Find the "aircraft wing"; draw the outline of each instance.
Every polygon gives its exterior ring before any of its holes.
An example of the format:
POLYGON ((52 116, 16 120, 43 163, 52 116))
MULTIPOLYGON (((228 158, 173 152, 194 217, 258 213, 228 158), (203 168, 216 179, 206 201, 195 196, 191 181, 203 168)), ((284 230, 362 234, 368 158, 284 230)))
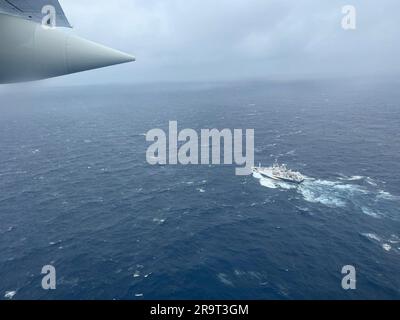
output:
POLYGON ((72 28, 68 20, 65 15, 63 10, 58 0, 0 0, 0 12, 12 15, 21 17, 27 20, 31 20, 39 23, 43 20, 42 8, 47 5, 51 5, 55 8, 57 16, 56 17, 56 27, 67 27, 72 28))

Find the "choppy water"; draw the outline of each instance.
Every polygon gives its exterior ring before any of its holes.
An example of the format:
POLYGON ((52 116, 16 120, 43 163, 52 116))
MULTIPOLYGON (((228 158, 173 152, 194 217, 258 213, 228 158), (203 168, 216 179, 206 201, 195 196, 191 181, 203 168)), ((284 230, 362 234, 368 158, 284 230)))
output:
POLYGON ((149 86, 124 86, 39 89, 21 94, 14 91, 5 91, 0 94, 0 293, 5 299, 137 299, 174 298, 315 299, 400 298, 400 114, 398 85, 382 83, 365 84, 322 82, 264 83, 149 86), (167 130, 169 120, 178 120, 179 128, 243 128, 254 128, 256 133, 256 161, 268 165, 277 159, 309 177, 300 187, 256 177, 236 177, 233 166, 149 166, 145 158, 146 144, 144 135, 148 130, 159 127, 167 130), (41 289, 41 267, 49 263, 57 268, 57 290, 48 292, 41 289), (357 290, 349 292, 341 288, 341 270, 344 265, 354 265, 357 270, 357 290))

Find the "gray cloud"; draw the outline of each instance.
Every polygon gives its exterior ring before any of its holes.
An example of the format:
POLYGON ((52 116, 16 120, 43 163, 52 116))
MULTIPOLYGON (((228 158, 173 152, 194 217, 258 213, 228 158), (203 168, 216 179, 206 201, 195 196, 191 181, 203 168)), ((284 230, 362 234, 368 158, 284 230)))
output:
POLYGON ((137 57, 138 61, 134 63, 48 81, 56 84, 69 83, 166 81, 242 79, 253 78, 300 77, 311 75, 348 75, 397 73, 399 56, 400 2, 396 0, 351 0, 345 1, 329 0, 165 0, 62 0, 62 5, 69 19, 75 27, 73 33, 133 54, 137 57), (342 5, 351 4, 357 8, 358 25, 356 31, 346 31, 341 28, 342 5))

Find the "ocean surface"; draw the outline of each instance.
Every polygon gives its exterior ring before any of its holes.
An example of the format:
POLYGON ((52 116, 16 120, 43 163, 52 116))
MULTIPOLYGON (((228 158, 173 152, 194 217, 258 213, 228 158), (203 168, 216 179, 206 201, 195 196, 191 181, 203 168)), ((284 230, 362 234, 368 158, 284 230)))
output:
POLYGON ((22 92, 4 89, 0 95, 0 299, 400 299, 400 94, 398 83, 354 81, 281 81, 271 82, 134 85, 27 89, 22 92), (170 120, 177 120, 179 129, 255 129, 255 160, 266 166, 277 160, 306 175, 307 181, 300 186, 274 182, 255 176, 235 176, 236 165, 148 165, 145 153, 150 144, 144 135, 153 128, 167 129, 170 120), (57 290, 49 291, 42 290, 42 266, 51 264, 57 270, 57 290), (343 290, 341 269, 346 265, 355 266, 357 273, 357 290, 343 290))

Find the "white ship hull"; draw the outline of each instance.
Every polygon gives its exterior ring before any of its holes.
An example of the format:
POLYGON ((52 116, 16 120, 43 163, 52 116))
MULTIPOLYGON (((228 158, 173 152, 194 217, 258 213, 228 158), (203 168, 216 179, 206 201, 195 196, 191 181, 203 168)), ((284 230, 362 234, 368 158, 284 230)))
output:
POLYGON ((300 184, 305 181, 302 179, 298 180, 290 179, 278 176, 274 174, 272 168, 258 168, 256 167, 252 169, 254 174, 255 172, 265 178, 268 178, 273 180, 287 182, 291 183, 300 184))

